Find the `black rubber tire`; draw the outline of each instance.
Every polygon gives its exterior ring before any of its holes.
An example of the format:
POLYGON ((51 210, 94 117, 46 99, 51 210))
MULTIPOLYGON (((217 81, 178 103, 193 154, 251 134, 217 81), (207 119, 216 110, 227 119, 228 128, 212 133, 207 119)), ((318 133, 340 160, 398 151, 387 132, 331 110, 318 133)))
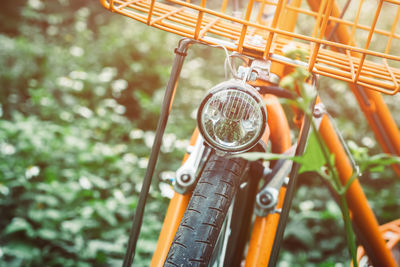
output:
POLYGON ((164 265, 176 267, 187 266, 208 266, 211 257, 222 226, 228 210, 239 185, 241 176, 246 165, 246 160, 239 158, 224 158, 212 155, 206 165, 193 193, 172 243, 164 265))
POLYGON ((235 196, 233 207, 231 222, 230 226, 231 230, 227 244, 226 252, 223 266, 235 267, 239 267, 241 266, 247 241, 249 240, 253 213, 255 204, 255 199, 257 194, 259 182, 259 177, 250 172, 251 173, 246 173, 247 177, 247 184, 244 188, 239 188, 235 196))

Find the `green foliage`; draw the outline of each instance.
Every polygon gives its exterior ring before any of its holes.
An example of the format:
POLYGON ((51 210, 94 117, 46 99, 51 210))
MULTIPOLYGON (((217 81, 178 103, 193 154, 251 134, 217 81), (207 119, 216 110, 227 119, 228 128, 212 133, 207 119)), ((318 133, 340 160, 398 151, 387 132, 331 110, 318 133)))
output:
POLYGON ((299 170, 299 173, 312 172, 312 171, 317 172, 321 170, 325 165, 327 162, 318 144, 317 138, 315 133, 312 131, 310 134, 304 154, 301 161, 301 166, 299 170))
POLYGON ((290 220, 285 231, 285 238, 281 252, 281 266, 334 266, 341 263, 347 266, 346 260, 348 257, 346 253, 347 245, 344 238, 343 229, 344 227, 340 209, 332 198, 330 192, 322 180, 318 179, 311 173, 306 173, 300 174, 299 179, 300 185, 297 191, 293 206, 290 212, 290 220), (331 265, 323 265, 329 263, 330 261, 331 265))
MULTIPOLYGON (((281 159, 287 159, 302 164, 298 174, 313 172, 331 189, 331 195, 338 199, 343 218, 345 229, 348 247, 353 264, 357 267, 355 237, 351 226, 350 215, 347 205, 345 195, 348 189, 357 177, 356 171, 344 186, 340 181, 337 171, 334 166, 334 156, 329 153, 322 137, 318 132, 315 122, 312 118, 310 107, 316 96, 315 88, 313 88, 304 82, 310 74, 302 68, 296 68, 291 74, 283 78, 280 85, 285 88, 299 93, 299 97, 295 100, 284 101, 300 110, 306 118, 311 119, 311 131, 303 156, 289 156, 285 154, 261 153, 244 153, 237 156, 252 161, 262 159, 266 161, 281 159)), ((384 154, 380 154, 370 157, 366 148, 360 147, 354 142, 350 141, 349 146, 355 157, 361 172, 383 172, 386 166, 392 164, 399 164, 400 158, 384 154)), ((322 224, 324 219, 324 212, 321 217, 319 212, 311 211, 306 211, 305 213, 298 214, 288 226, 286 230, 286 242, 293 236, 300 244, 304 246, 307 252, 316 241, 310 232, 310 225, 302 222, 300 218, 305 214, 309 213, 313 219, 317 220, 322 224)), ((314 254, 304 259, 300 266, 315 257, 317 261, 323 256, 323 249, 314 251, 308 254, 314 254)), ((291 59, 296 59, 297 57, 304 58, 305 55, 296 49, 293 49, 288 55, 291 59)), ((317 200, 313 201, 309 200, 306 205, 313 207, 317 200)), ((288 257, 288 255, 284 253, 283 260, 288 257)))
MULTIPOLYGON (((120 265, 124 255, 133 212, 137 203, 137 195, 147 163, 154 133, 148 130, 155 128, 161 99, 156 96, 166 83, 170 65, 172 58, 171 52, 177 40, 159 32, 147 32, 145 26, 137 25, 133 27, 124 19, 109 20, 109 15, 97 2, 59 1, 45 3, 40 1, 16 2, 6 6, 20 15, 13 28, 8 23, 0 36, 0 85, 0 207, 2 214, 0 221, 0 266, 36 266, 44 263, 48 266, 79 266, 120 265), (120 32, 124 31, 122 39, 120 32)), ((138 247, 137 261, 139 265, 147 265, 160 229, 166 202, 158 190, 152 189, 150 204, 145 211, 149 213, 145 219, 143 231, 143 244, 138 247)), ((176 142, 186 143, 170 133, 162 149, 162 156, 175 159, 160 162, 157 173, 176 168, 183 154, 182 145, 177 149, 176 142)))
MULTIPOLYGON (((2 214, 0 221, 0 266, 35 266, 43 264, 47 266, 110 266, 121 265, 138 196, 151 148, 165 86, 167 82, 178 38, 160 31, 152 30, 145 25, 133 22, 104 10, 98 2, 84 2, 77 0, 57 0, 48 2, 32 0, 5 2, 0 27, 0 113, 0 207, 2 214)), ((164 193, 157 187, 170 189, 167 184, 159 181, 158 177, 168 179, 179 166, 195 122, 191 117, 196 108, 193 104, 203 97, 203 92, 216 83, 211 79, 219 79, 223 72, 217 64, 206 67, 210 59, 218 58, 224 52, 206 53, 203 60, 190 53, 182 73, 181 89, 177 92, 175 104, 165 136, 146 211, 135 260, 135 266, 147 266, 154 251, 167 203, 164 193), (208 77, 202 73, 211 69, 216 75, 208 77), (188 93, 191 101, 187 101, 188 93)), ((193 49, 194 53, 204 53, 204 49, 193 49)))
MULTIPOLYGON (((0 266, 121 266, 133 213, 149 156, 162 98, 178 38, 128 20, 104 10, 97 1, 61 0, 48 1, 34 0, 4 1, 0 18, 0 221, 0 266)), ((345 247, 342 232, 344 226, 337 222, 340 214, 321 181, 312 178, 309 172, 304 172, 293 210, 293 221, 289 223, 282 260, 292 266, 307 266, 324 262, 321 266, 332 266, 343 258, 345 247)), ((223 79, 223 51, 195 46, 190 50, 181 75, 181 80, 163 144, 155 177, 169 178, 179 165, 190 134, 195 125, 194 112, 205 91, 223 79)), ((156 179, 152 186, 135 259, 135 266, 148 266, 158 235, 167 203, 157 186, 169 187, 156 179)), ((379 175, 367 172, 361 179, 368 185, 366 190, 381 222, 391 221, 398 210, 400 190, 392 173, 386 169, 379 175)), ((346 125, 346 134, 358 143, 369 129, 364 125, 357 125, 358 131, 354 131, 354 126, 345 115, 340 126, 346 125)), ((338 109, 352 115, 355 111, 342 104, 338 109)), ((392 163, 391 159, 373 159, 362 153, 360 158, 366 160, 381 160, 392 163)), ((329 98, 340 99, 341 93, 329 98)))
POLYGON ((299 157, 300 156, 293 156, 285 154, 266 153, 260 152, 251 152, 243 153, 233 156, 236 157, 241 157, 247 160, 252 161, 260 160, 261 159, 265 161, 269 161, 282 159, 286 159, 295 161, 301 164, 299 171, 299 173, 312 172, 320 171, 322 167, 326 164, 326 161, 322 154, 322 152, 317 143, 315 134, 311 131, 305 151, 303 156, 299 157))

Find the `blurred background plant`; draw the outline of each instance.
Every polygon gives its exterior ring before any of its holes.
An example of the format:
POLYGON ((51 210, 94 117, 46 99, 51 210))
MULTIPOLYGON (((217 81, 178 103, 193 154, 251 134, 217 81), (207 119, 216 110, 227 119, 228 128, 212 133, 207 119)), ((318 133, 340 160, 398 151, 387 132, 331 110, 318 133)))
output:
MULTIPOLYGON (((61 0, 48 1, 34 0, 15 0, 3 2, 0 21, 0 266, 113 266, 121 264, 133 214, 153 139, 163 93, 173 59, 173 50, 179 38, 128 20, 105 11, 97 1, 61 0)), ((147 207, 134 266, 147 266, 151 258, 168 201, 170 187, 164 181, 170 179, 179 165, 195 122, 194 117, 196 106, 206 90, 223 79, 223 51, 198 47, 191 50, 183 71, 180 85, 165 137, 149 201, 147 207)), ((331 266, 344 262, 345 244, 339 210, 319 180, 309 175, 302 176, 281 255, 281 266, 301 266, 310 265, 331 266)), ((379 152, 367 126, 359 116, 360 112, 354 105, 343 105, 353 98, 342 83, 325 79, 323 86, 328 104, 344 133, 358 147, 366 147, 371 154, 379 152)), ((391 170, 386 168, 379 174, 367 173, 361 178, 367 193, 381 223, 400 217, 398 196, 400 192, 399 184, 391 170)))

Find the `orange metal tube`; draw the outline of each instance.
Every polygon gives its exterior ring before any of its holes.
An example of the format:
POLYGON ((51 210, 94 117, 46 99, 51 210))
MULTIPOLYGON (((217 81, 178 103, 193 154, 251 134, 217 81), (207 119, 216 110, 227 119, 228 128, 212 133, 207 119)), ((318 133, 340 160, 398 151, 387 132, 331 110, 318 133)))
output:
MULTIPOLYGON (((156 249, 153 255, 150 267, 154 267, 163 266, 166 257, 180 222, 183 216, 190 199, 191 194, 183 195, 176 192, 170 202, 159 237, 156 249)), ((192 136, 190 143, 192 145, 194 145, 198 137, 199 133, 198 129, 196 128, 192 136)), ((285 140, 280 136, 275 136, 275 133, 274 138, 275 142, 280 146, 281 144, 285 144, 285 140)), ((263 136, 263 141, 267 143, 270 135, 270 132, 268 126, 263 136)), ((186 153, 182 163, 186 161, 189 155, 186 153)), ((289 136, 289 142, 290 140, 290 134, 289 136)), ((270 114, 269 116, 274 116, 270 114)))
MULTIPOLYGON (((274 238, 279 220, 279 214, 272 214, 265 217, 256 217, 253 229, 248 251, 245 263, 245 267, 249 267, 252 266, 256 267, 261 266, 267 266, 270 255, 272 249, 274 238)), ((284 187, 280 192, 278 206, 276 207, 280 208, 282 207, 285 191, 284 187)))
MULTIPOLYGON (((201 28, 201 26, 204 14, 202 11, 199 11, 198 16, 197 22, 195 27, 194 38, 196 40, 198 39, 201 28)), ((199 5, 204 8, 206 4, 206 0, 201 0, 201 4, 199 5)))
MULTIPOLYGON (((366 198, 357 179, 352 184, 346 194, 347 201, 352 214, 352 219, 371 247, 375 257, 382 266, 396 266, 392 254, 387 248, 384 240, 380 232, 378 223, 372 211, 369 206, 366 198)), ((328 148, 335 156, 335 162, 338 172, 343 184, 351 177, 353 170, 345 152, 341 144, 329 119, 325 116, 321 123, 320 132, 323 137, 328 148)), ((400 134, 394 121, 387 107, 383 101, 382 96, 377 92, 369 90, 364 91, 373 105, 377 105, 376 111, 379 117, 384 124, 387 132, 393 142, 400 142, 400 134), (394 137, 397 133, 398 138, 394 137)), ((361 96, 356 89, 356 85, 349 83, 366 116, 380 143, 383 144, 382 139, 378 130, 377 125, 374 124, 371 113, 361 100, 361 96)), ((336 35, 340 42, 345 43, 352 43, 353 41, 349 35, 346 27, 339 24, 336 35)), ((310 8, 314 10, 318 10, 319 0, 308 0, 310 8)), ((340 17, 340 12, 337 3, 335 3, 332 12, 332 16, 340 17)), ((334 26, 330 25, 332 31, 334 26)))
POLYGON ((155 0, 152 0, 150 6, 148 14, 147 23, 147 25, 150 25, 151 19, 153 13, 154 3, 155 5, 155 0))
MULTIPOLYGON (((326 31, 327 25, 329 21, 329 16, 330 16, 334 1, 328 1, 327 3, 323 3, 320 7, 320 9, 317 21, 316 21, 313 33, 313 37, 314 37, 318 34, 319 39, 321 39, 326 31), (324 13, 323 18, 322 17, 322 13, 324 13), (318 30, 319 28, 320 32, 318 33, 318 30)), ((314 43, 312 43, 313 45, 312 53, 309 59, 309 63, 308 71, 312 71, 315 64, 318 52, 320 48, 320 44, 314 43)))
MULTIPOLYGON (((277 26, 278 21, 281 14, 282 9, 286 4, 287 0, 281 0, 277 2, 276 10, 271 23, 271 27, 274 28, 277 26)), ((264 52, 264 59, 268 59, 271 46, 274 34, 274 32, 269 32, 268 35, 266 44, 264 52)))
POLYGON ((165 15, 160 16, 155 19, 148 22, 148 25, 152 26, 157 22, 163 20, 163 19, 180 12, 184 10, 184 7, 181 7, 181 8, 174 10, 164 14, 165 15))
MULTIPOLYGON (((373 213, 368 204, 367 198, 365 196, 358 180, 355 180, 349 188, 346 194, 347 202, 352 213, 352 219, 366 239, 369 245, 371 246, 374 258, 380 263, 380 266, 395 267, 396 265, 394 260, 390 252, 387 248, 384 240, 380 232, 378 223, 373 213)), ((322 120, 319 130, 328 148, 335 157, 335 165, 342 183, 345 184, 351 178, 353 171, 351 164, 344 150, 332 124, 327 116, 325 115, 322 120)))
POLYGON ((160 235, 158 241, 156 249, 153 255, 150 267, 154 267, 163 266, 165 260, 174 237, 187 206, 189 202, 191 196, 190 194, 184 195, 177 193, 176 192, 170 202, 160 235))
MULTIPOLYGON (((371 41, 378 18, 382 7, 383 1, 384 0, 380 0, 382 1, 379 1, 378 7, 375 14, 371 28, 369 33, 365 47, 365 49, 368 49, 371 41)), ((362 54, 361 59, 360 57, 359 67, 357 73, 356 73, 354 82, 358 81, 358 79, 361 73, 362 69, 366 56, 366 54, 362 54)))
POLYGON ((258 1, 256 2, 261 2, 257 16, 256 22, 261 24, 262 22, 262 17, 264 13, 264 10, 266 6, 267 2, 266 0, 260 0, 262 1, 258 1))
MULTIPOLYGON (((386 104, 385 103, 381 94, 372 90, 364 90, 366 96, 371 104, 369 107, 363 103, 361 94, 359 93, 355 84, 349 82, 349 85, 368 121, 370 126, 382 148, 385 153, 389 153, 389 150, 384 141, 384 139, 379 131, 378 127, 373 120, 372 115, 376 114, 383 125, 384 129, 397 153, 400 157, 400 132, 386 104)), ((340 24, 336 30, 336 36, 341 43, 345 43, 352 44, 353 42, 352 38, 346 26, 340 24)), ((318 10, 319 2, 318 0, 308 0, 308 4, 313 11, 318 10)), ((332 12, 332 16, 336 17, 340 17, 340 11, 338 6, 335 2, 332 12)), ((395 166, 393 168, 400 177, 400 168, 395 166)), ((333 29, 334 25, 329 25, 328 33, 333 29)))
POLYGON ((107 0, 99 0, 99 2, 105 7, 103 8, 110 9, 110 5, 107 0))
POLYGON ((228 0, 223 0, 223 2, 221 6, 221 10, 220 10, 223 14, 225 12, 228 4, 228 0))
MULTIPOLYGON (((228 28, 235 27, 233 23, 237 23, 242 26, 236 30, 237 35, 232 38, 238 42, 245 37, 240 35, 240 29, 251 27, 251 31, 258 30, 266 32, 272 32, 281 36, 285 36, 288 38, 293 37, 303 41, 316 43, 339 48, 340 49, 345 49, 364 54, 387 59, 400 60, 399 56, 382 53, 366 49, 325 40, 304 35, 269 27, 249 20, 238 19, 228 15, 187 2, 173 0, 169 0, 170 2, 189 9, 204 12, 204 19, 209 15, 222 18, 227 21, 223 24, 228 28)), ((163 30, 178 34, 182 36, 194 38, 195 28, 196 25, 185 26, 185 20, 191 20, 190 12, 181 14, 186 18, 175 23, 176 18, 169 16, 167 21, 164 20, 152 25, 163 30)), ((358 84, 389 94, 395 94, 400 88, 395 86, 391 77, 389 76, 389 83, 382 83, 379 78, 375 78, 366 80, 367 71, 363 71, 360 75, 358 80, 358 84), (378 86, 379 86, 388 90, 381 90, 378 86)), ((113 11, 145 23, 147 22, 147 17, 144 13, 148 13, 151 4, 145 1, 141 1, 135 5, 130 4, 128 9, 113 9, 113 11)), ((170 12, 174 7, 156 2, 154 6, 154 14, 160 15, 170 12)), ((294 7, 291 2, 283 12, 290 11, 297 13, 311 14, 314 13, 294 7)), ((336 68, 329 68, 324 71, 315 71, 321 74, 333 77, 336 72, 336 68)), ((353 25, 353 23, 332 17, 332 21, 348 25, 353 25)), ((222 30, 213 28, 213 33, 220 37, 226 37, 222 30)), ((391 32, 375 29, 375 33, 391 36, 391 32)), ((127 1, 119 0, 109 0, 122 6, 127 1)), ((241 50, 242 45, 235 46, 227 47, 232 50, 241 50)), ((366 27, 363 25, 357 25, 357 28, 371 30, 371 27, 366 27)), ((108 5, 106 0, 101 0, 102 4, 111 9, 112 5, 108 5)), ((336 76, 336 78, 347 81, 342 73, 336 76)), ((210 43, 216 43, 207 39, 199 38, 203 41, 210 43)), ((265 51, 258 46, 255 50, 261 52, 265 51)), ((381 63, 379 69, 386 71, 386 69, 381 63)), ((394 34, 393 37, 398 39, 400 35, 394 34)), ((320 68, 325 66, 316 64, 320 68)), ((364 62, 363 65, 367 64, 368 62, 364 62)), ((396 72, 394 68, 392 72, 396 72)))
POLYGON ((282 153, 289 149, 291 145, 290 129, 283 109, 280 103, 278 98, 272 95, 264 95, 263 98, 266 102, 266 105, 268 117, 268 124, 270 129, 272 130, 270 134, 269 139, 271 142, 271 149, 272 153, 282 153))
MULTIPOLYGON (((163 224, 157 244, 155 252, 154 252, 150 266, 153 267, 163 266, 165 260, 174 237, 184 213, 189 202, 191 194, 183 195, 175 192, 175 193, 169 204, 169 205, 163 224)), ((194 145, 198 137, 199 133, 198 129, 196 128, 192 136, 190 141, 190 145, 194 145)), ((183 160, 182 164, 186 161, 189 155, 186 153, 183 160)))
MULTIPOLYGON (((266 217, 257 217, 254 224, 247 255, 245 265, 246 267, 251 266, 266 266, 270 255, 279 219, 279 214, 272 214, 266 217)), ((291 147, 290 129, 283 109, 278 100, 275 96, 265 95, 264 99, 266 103, 268 118, 268 123, 270 130, 271 128, 270 139, 273 153, 282 153, 291 147)), ((285 193, 286 190, 283 187, 279 195, 278 209, 282 206, 285 193)))
POLYGON ((396 27, 398 23, 400 16, 400 6, 399 4, 394 20, 393 19, 394 23, 393 22, 392 27, 390 33, 389 39, 386 46, 385 51, 385 53, 389 53, 393 39, 393 38, 395 34, 396 27))
MULTIPOLYGON (((375 123, 372 117, 373 114, 377 114, 379 118, 383 125, 385 131, 396 151, 398 156, 400 156, 400 133, 394 120, 388 108, 383 99, 382 95, 375 91, 367 90, 365 92, 372 106, 368 106, 363 103, 361 96, 356 89, 356 85, 349 85, 360 104, 360 106, 366 117, 372 130, 374 131, 376 138, 385 153, 390 153, 389 149, 385 143, 384 139, 380 133, 378 128, 375 123)), ((397 165, 393 165, 393 168, 400 177, 400 169, 397 165)))
MULTIPOLYGON (((252 232, 247 255, 246 254, 245 266, 250 267, 267 266, 272 248, 275 235, 279 221, 279 214, 272 214, 265 217, 256 217, 252 232)), ((270 135, 271 147, 273 153, 282 153, 291 147, 290 128, 285 113, 277 98, 273 96, 265 95, 264 98, 266 102, 268 117, 268 124, 271 131, 270 135)), ((297 17, 297 13, 289 10, 284 10, 282 15, 277 18, 277 28, 284 30, 291 31, 295 28, 297 17), (278 19, 280 17, 285 19, 278 19)), ((285 74, 285 65, 274 62, 271 65, 271 72, 281 77, 285 74)), ((279 198, 277 208, 281 208, 284 200, 286 189, 282 188, 279 194, 279 198)), ((293 7, 300 7, 301 3, 301 0, 293 0, 289 5, 293 7)))
MULTIPOLYGON (((353 26, 357 28, 358 29, 365 30, 369 31, 372 28, 368 26, 363 24, 358 24, 358 20, 356 15, 355 19, 352 21, 341 19, 338 17, 330 17, 330 21, 333 22, 340 22, 341 24, 353 27, 353 26)), ((296 8, 291 6, 287 6, 287 10, 288 9, 298 12, 296 13, 317 17, 318 12, 307 10, 308 9, 296 8)), ((391 32, 381 29, 377 29, 376 28, 375 33, 387 36, 391 36, 391 32)), ((400 38, 400 36, 396 33, 392 36, 398 39, 400 38)), ((364 0, 359 0, 359 8, 361 7, 364 0)))
MULTIPOLYGON (((277 29, 278 29, 290 32, 294 30, 296 26, 297 17, 298 13, 294 11, 287 8, 286 9, 282 8, 283 14, 279 17, 282 18, 278 20, 278 25, 277 29)), ((281 77, 283 76, 285 69, 285 64, 280 64, 274 61, 271 65, 271 72, 281 77)), ((294 0, 289 2, 291 3, 287 6, 296 8, 300 7, 302 0, 294 0)))
MULTIPOLYGON (((244 39, 246 34, 248 25, 244 24, 242 26, 241 34, 238 42, 238 46, 237 48, 240 53, 242 52, 243 48, 244 39)), ((249 0, 246 10, 245 17, 245 21, 249 21, 250 19, 251 14, 253 6, 253 4, 254 0, 249 0)))

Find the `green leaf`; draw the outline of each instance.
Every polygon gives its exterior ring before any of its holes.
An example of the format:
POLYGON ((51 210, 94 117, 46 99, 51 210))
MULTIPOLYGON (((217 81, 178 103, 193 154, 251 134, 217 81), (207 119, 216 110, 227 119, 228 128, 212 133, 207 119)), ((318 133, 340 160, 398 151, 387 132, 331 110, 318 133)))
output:
POLYGON ((257 152, 252 152, 244 153, 232 156, 233 157, 240 157, 250 161, 255 161, 261 159, 267 161, 283 159, 289 159, 297 162, 301 164, 300 168, 299 173, 312 172, 312 171, 316 172, 320 172, 322 167, 327 163, 325 159, 318 143, 316 135, 312 132, 311 132, 305 151, 304 155, 300 157, 298 156, 293 156, 282 154, 269 153, 257 152))
POLYGON ((304 155, 302 156, 300 161, 301 165, 299 172, 299 173, 303 173, 311 171, 320 172, 322 167, 327 163, 321 150, 316 137, 315 133, 311 132, 309 138, 305 151, 304 155))
POLYGON ((286 76, 281 79, 280 84, 281 87, 289 90, 294 91, 295 81, 294 77, 289 75, 286 76))
POLYGON ((400 164, 400 157, 398 157, 386 154, 381 153, 373 156, 364 158, 360 163, 361 172, 362 171, 364 171, 369 170, 373 172, 381 172, 383 171, 385 166, 395 164, 400 164))
POLYGON ((59 200, 54 196, 48 194, 45 194, 41 195, 35 195, 35 198, 36 202, 41 203, 43 203, 50 207, 57 207, 59 204, 59 200))
POLYGON ((59 231, 58 231, 51 229, 46 228, 42 228, 37 231, 37 236, 43 239, 48 240, 54 240, 58 238, 59 236, 59 231))
POLYGON ((20 259, 31 259, 38 258, 40 254, 40 250, 32 244, 27 243, 29 242, 23 241, 11 241, 6 244, 6 245, 2 247, 4 254, 9 256, 13 256, 20 259))
POLYGON ((11 234, 16 232, 23 231, 29 236, 34 236, 34 231, 30 223, 25 220, 24 218, 16 217, 14 218, 13 218, 10 224, 5 228, 4 233, 5 234, 11 234))
POLYGON ((102 240, 93 240, 88 243, 87 251, 90 257, 96 257, 99 252, 116 253, 121 253, 124 251, 124 247, 120 244, 111 242, 107 242, 102 240))
MULTIPOLYGON (((117 225, 117 221, 114 213, 115 209, 110 209, 105 205, 102 203, 96 203, 96 205, 94 205, 94 208, 96 212, 100 217, 106 221, 112 226, 113 226, 117 225)), ((116 208, 115 205, 114 207, 116 208)))
POLYGON ((73 234, 76 234, 81 231, 84 226, 86 225, 85 220, 76 219, 74 220, 63 221, 61 225, 61 228, 65 231, 69 232, 73 234))

